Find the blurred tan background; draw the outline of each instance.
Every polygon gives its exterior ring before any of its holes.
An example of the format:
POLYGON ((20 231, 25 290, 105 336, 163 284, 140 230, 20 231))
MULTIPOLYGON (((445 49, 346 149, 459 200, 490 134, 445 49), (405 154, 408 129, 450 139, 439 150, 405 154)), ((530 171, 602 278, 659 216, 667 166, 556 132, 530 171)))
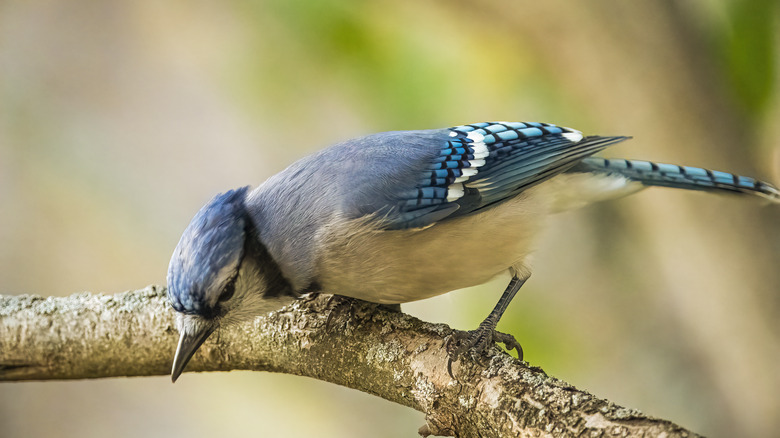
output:
MULTIPOLYGON (((744 173, 780 183, 780 106, 778 90, 780 4, 775 0, 656 1, 430 2, 304 0, 124 2, 0 1, 0 294, 66 295, 84 290, 109 293, 164 283, 169 255, 194 212, 217 192, 247 184, 256 185, 297 158, 337 141, 375 131, 432 128, 486 120, 547 121, 603 135, 634 135, 634 140, 607 151, 606 156, 649 159, 744 173)), ((597 395, 712 436, 780 436, 780 207, 747 200, 652 188, 635 196, 557 216, 540 242, 533 275, 498 327, 519 337, 532 364, 597 395)), ((272 436, 299 437, 415 436, 423 415, 374 397, 308 379, 265 373, 185 374, 175 386, 165 377, 91 381, 0 384, 0 437, 272 436)), ((406 306, 405 310, 427 320, 473 329, 493 306, 507 279, 501 278, 485 286, 406 306)))

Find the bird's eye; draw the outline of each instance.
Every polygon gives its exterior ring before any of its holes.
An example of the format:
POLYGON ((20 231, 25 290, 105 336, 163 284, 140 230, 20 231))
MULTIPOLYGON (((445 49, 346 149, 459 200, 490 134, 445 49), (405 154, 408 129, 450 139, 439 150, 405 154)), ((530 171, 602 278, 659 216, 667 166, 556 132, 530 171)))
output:
POLYGON ((219 302, 223 302, 228 300, 233 297, 235 290, 235 285, 237 276, 233 276, 224 287, 220 296, 218 300, 219 302))

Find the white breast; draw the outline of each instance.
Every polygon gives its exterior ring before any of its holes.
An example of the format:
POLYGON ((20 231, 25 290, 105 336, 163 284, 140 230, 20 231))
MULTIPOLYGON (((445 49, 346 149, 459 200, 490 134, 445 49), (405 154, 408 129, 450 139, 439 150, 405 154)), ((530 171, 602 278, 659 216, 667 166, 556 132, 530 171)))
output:
POLYGON ((378 303, 390 304, 408 302, 431 297, 454 290, 483 283, 511 267, 522 269, 523 261, 532 249, 533 238, 538 232, 548 208, 535 197, 522 195, 481 213, 444 221, 423 229, 382 231, 377 229, 367 219, 359 219, 323 231, 324 250, 317 262, 318 277, 324 292, 340 294, 378 303))
POLYGON ((626 195, 640 190, 643 186, 639 183, 615 176, 575 173, 560 175, 528 190, 514 198, 474 214, 443 221, 422 229, 385 231, 377 228, 372 218, 361 218, 322 229, 318 239, 323 250, 317 258, 316 267, 317 275, 324 292, 340 294, 378 303, 391 304, 420 300, 458 289, 484 283, 508 269, 523 271, 527 269, 523 263, 533 248, 534 238, 539 233, 547 215, 554 212, 580 207, 592 202, 626 195))

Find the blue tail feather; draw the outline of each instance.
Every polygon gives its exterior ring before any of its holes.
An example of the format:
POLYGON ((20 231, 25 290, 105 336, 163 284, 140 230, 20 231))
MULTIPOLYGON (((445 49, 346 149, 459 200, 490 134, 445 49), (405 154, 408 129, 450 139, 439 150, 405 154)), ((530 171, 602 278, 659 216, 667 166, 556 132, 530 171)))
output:
POLYGON ((581 171, 604 173, 614 173, 639 182, 647 186, 657 186, 724 193, 756 195, 780 204, 780 190, 771 184, 749 177, 701 168, 675 165, 638 160, 616 159, 607 159, 595 157, 587 157, 571 171, 581 171))

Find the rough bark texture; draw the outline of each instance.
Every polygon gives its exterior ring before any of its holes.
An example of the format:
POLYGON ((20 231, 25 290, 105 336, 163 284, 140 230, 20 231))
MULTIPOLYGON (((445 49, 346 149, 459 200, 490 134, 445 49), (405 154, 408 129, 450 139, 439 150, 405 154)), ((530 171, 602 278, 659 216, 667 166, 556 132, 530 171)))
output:
MULTIPOLYGON (((445 339, 453 331, 445 325, 427 323, 410 316, 365 303, 316 297, 296 304, 248 324, 220 331, 205 343, 187 366, 188 371, 252 370, 280 372, 312 377, 364 391, 424 412, 428 423, 419 430, 423 434, 471 437, 510 436, 648 436, 698 436, 666 420, 657 419, 597 398, 495 349, 478 360, 464 359, 452 365, 454 379, 448 375, 445 339)), ((63 298, 44 298, 36 296, 0 296, 0 380, 80 379, 119 376, 168 375, 177 339, 175 316, 166 301, 164 288, 151 286, 144 289, 112 295, 82 293, 63 298)))

